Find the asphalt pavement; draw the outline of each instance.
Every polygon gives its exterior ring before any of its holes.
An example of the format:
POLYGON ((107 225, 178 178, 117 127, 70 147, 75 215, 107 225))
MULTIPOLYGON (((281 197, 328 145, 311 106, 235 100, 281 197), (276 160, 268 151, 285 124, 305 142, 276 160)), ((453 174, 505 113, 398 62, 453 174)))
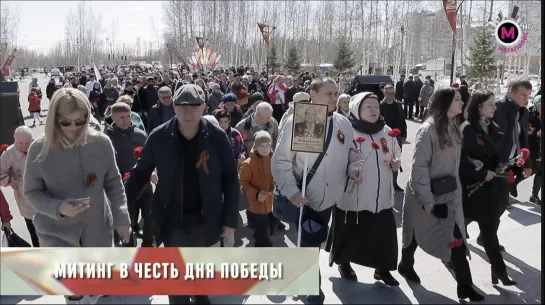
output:
MULTIPOLYGON (((484 249, 474 242, 480 231, 475 223, 469 225, 468 232, 470 236, 469 243, 472 256, 470 263, 474 283, 487 297, 485 304, 541 304, 541 207, 528 202, 531 194, 533 177, 520 183, 518 190, 519 198, 512 198, 513 206, 503 215, 498 235, 501 244, 505 246, 504 258, 509 274, 519 285, 509 287, 495 286, 491 284, 490 268, 484 249)), ((353 265, 358 277, 358 282, 348 282, 341 279, 336 267, 328 267, 328 254, 322 251, 320 257, 322 287, 326 297, 325 304, 349 304, 353 303, 386 304, 453 304, 458 303, 456 292, 456 283, 452 275, 440 261, 426 254, 419 249, 415 255, 415 270, 421 276, 422 285, 409 284, 396 272, 391 273, 400 283, 399 287, 388 287, 381 283, 373 280, 373 269, 353 265)), ((218 304, 303 304, 303 299, 280 296, 223 296, 211 298, 212 302, 218 304)), ((406 170, 399 175, 399 185, 406 186, 413 153, 415 135, 420 125, 420 121, 408 121, 408 138, 403 147, 402 164, 406 170)), ((98 304, 169 304, 166 296, 154 296, 113 296, 99 299, 98 304)), ((63 296, 0 296, 0 304, 65 304, 63 296)), ((11 188, 3 188, 13 216, 12 226, 19 235, 28 241, 31 241, 23 219, 19 214, 11 188)), ((21 105, 27 126, 33 125, 27 109, 28 105, 27 101, 29 78, 19 82, 20 88, 21 105)), ((292 228, 284 234, 273 236, 275 246, 295 246, 297 236, 292 228)), ((403 193, 397 192, 395 207, 399 242, 401 239, 401 213, 403 193)), ((237 231, 235 246, 246 247, 249 243, 250 229, 244 228, 237 231)), ((39 83, 44 93, 48 80, 43 74, 38 74, 39 83)), ((42 102, 42 115, 46 117, 49 102, 45 96, 42 102)), ((38 126, 32 129, 36 138, 44 133, 44 126, 38 126)), ((246 219, 242 211, 241 218, 246 219)))

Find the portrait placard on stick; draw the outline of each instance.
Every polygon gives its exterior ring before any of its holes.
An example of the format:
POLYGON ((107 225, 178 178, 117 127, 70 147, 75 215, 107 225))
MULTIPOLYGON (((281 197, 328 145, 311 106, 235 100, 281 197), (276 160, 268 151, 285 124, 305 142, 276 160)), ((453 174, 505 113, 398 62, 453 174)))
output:
POLYGON ((319 153, 323 152, 325 144, 325 133, 327 125, 327 105, 318 104, 303 102, 294 103, 294 110, 292 134, 291 150, 300 152, 319 153))

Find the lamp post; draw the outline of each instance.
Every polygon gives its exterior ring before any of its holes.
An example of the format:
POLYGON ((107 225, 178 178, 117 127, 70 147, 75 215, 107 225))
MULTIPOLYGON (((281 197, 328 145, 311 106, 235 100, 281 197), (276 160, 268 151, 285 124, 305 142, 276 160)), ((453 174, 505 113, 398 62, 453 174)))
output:
MULTIPOLYGON (((450 82, 450 86, 454 81, 455 69, 455 61, 456 41, 456 33, 457 32, 453 31, 452 51, 451 64, 451 69, 450 82)), ((465 0, 461 0, 461 1, 457 7, 456 12, 456 17, 458 13, 458 12, 465 0)))

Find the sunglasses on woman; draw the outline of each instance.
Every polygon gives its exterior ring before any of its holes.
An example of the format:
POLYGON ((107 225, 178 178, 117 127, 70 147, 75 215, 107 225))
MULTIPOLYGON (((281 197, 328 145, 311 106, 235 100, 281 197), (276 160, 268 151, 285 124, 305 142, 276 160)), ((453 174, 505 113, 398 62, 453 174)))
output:
POLYGON ((79 118, 81 119, 73 120, 63 119, 58 121, 58 124, 63 127, 68 127, 72 125, 73 124, 78 127, 80 127, 86 124, 87 120, 86 118, 79 118))

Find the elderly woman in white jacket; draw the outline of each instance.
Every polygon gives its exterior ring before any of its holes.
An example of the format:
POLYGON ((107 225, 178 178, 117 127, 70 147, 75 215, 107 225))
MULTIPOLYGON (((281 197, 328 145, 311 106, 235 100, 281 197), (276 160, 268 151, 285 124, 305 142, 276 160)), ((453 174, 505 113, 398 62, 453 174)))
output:
POLYGON ((350 262, 375 269, 374 279, 381 281, 390 286, 398 286, 399 282, 389 272, 396 269, 398 252, 396 226, 393 209, 394 202, 393 171, 399 169, 401 149, 395 137, 389 135, 391 130, 380 116, 378 97, 368 91, 354 96, 350 99, 348 118, 351 122, 354 130, 354 140, 351 146, 360 151, 360 160, 349 165, 344 195, 333 211, 333 221, 326 246, 326 250, 330 252, 330 265, 337 264, 340 273, 343 278, 356 281, 356 276, 350 262))

